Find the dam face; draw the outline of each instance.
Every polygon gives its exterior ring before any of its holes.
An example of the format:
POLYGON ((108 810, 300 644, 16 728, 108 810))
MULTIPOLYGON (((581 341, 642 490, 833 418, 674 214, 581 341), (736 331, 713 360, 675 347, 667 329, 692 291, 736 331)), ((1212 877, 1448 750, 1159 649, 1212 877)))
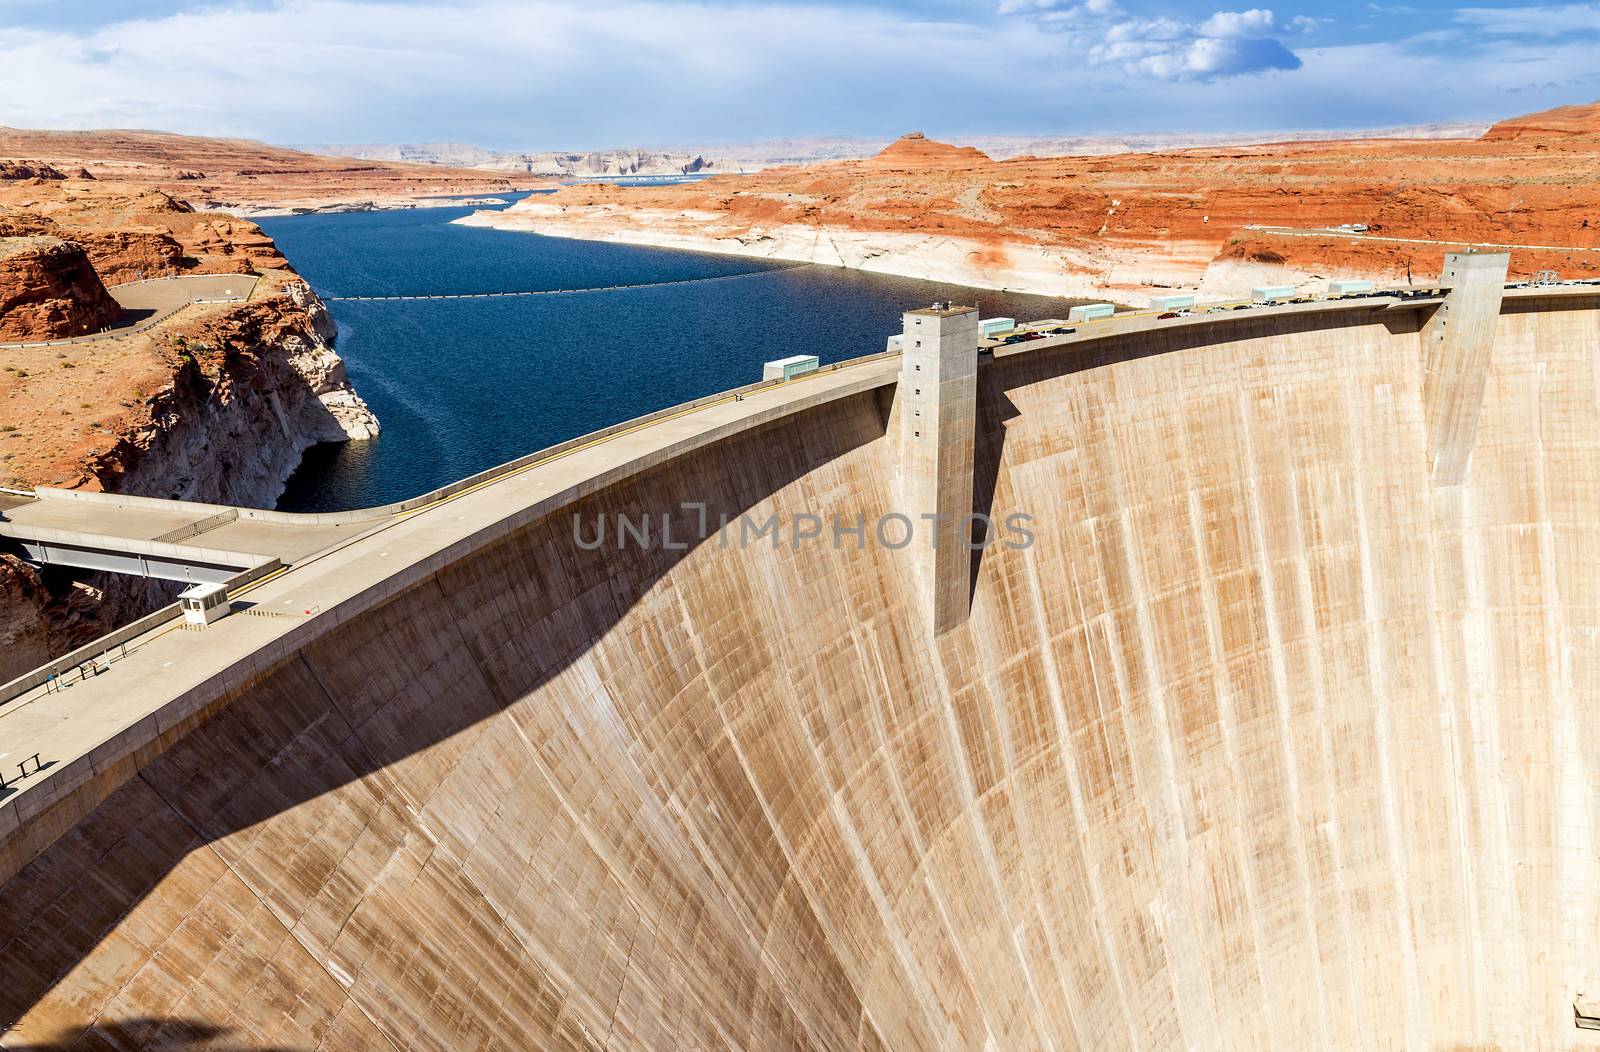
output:
POLYGON ((935 639, 925 627, 912 560, 879 544, 580 548, 570 520, 672 514, 683 537, 695 513, 875 518, 894 508, 890 391, 850 395, 659 465, 455 559, 235 687, 200 721, 170 730, 83 817, 63 818, 0 890, 0 1021, 18 1021, 0 1044, 29 1047, 811 1049, 1558 1049, 1590 1047, 1573 1024, 1573 996, 1600 990, 1600 815, 1600 299, 1508 303, 1498 323, 1469 465, 1459 485, 1432 478, 1418 314, 1372 311, 1259 317, 1009 356, 985 364, 978 375, 974 502, 994 515, 1031 514, 1032 546, 981 552, 967 621, 935 639))

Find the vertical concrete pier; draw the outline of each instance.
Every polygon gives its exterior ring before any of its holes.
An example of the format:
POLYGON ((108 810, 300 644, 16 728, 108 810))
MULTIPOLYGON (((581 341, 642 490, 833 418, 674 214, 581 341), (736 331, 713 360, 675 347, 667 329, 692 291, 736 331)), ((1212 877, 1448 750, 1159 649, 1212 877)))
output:
POLYGON ((899 432, 902 511, 913 522, 915 533, 912 546, 925 589, 930 596, 933 633, 939 635, 964 622, 969 611, 971 554, 968 545, 971 529, 977 353, 979 339, 978 308, 938 304, 904 314, 902 370, 899 395, 903 402, 899 432))
POLYGON ((1509 262, 1508 253, 1448 253, 1440 282, 1451 287, 1445 302, 1423 327, 1424 379, 1424 405, 1427 416, 1429 465, 1434 485, 1452 486, 1462 484, 1473 450, 1509 262))

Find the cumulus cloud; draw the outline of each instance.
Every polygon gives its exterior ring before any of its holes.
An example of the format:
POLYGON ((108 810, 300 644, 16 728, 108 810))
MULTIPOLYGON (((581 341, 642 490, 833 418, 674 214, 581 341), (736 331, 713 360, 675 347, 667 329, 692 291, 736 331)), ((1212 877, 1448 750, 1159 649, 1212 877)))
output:
POLYGON ((1128 63, 1131 69, 1162 80, 1207 79, 1235 76, 1272 70, 1295 70, 1303 65, 1299 58, 1274 38, 1216 38, 1202 37, 1190 41, 1180 48, 1162 50, 1128 63))
POLYGON ((1258 37, 1270 34, 1278 30, 1279 26, 1274 13, 1267 9, 1252 9, 1240 12, 1217 12, 1195 26, 1195 32, 1201 37, 1221 38, 1244 37, 1258 37))
POLYGON ((1000 13, 1023 16, 1071 38, 1073 45, 1084 49, 1094 64, 1115 65, 1134 75, 1168 81, 1207 81, 1250 74, 1299 69, 1302 60, 1277 38, 1281 34, 1316 29, 1317 20, 1301 16, 1283 24, 1270 9, 1253 8, 1241 11, 1218 11, 1198 21, 1182 21, 1167 17, 1134 17, 1113 0, 1092 0, 1068 5, 1052 0, 1001 0, 1000 13))

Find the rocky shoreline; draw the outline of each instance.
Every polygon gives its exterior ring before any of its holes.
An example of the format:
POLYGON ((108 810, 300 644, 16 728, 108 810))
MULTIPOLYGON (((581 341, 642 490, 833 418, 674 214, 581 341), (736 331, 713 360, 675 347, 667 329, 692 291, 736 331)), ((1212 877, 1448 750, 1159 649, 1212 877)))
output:
POLYGON ((1514 277, 1552 270, 1568 277, 1596 273, 1598 250, 1588 218, 1600 202, 1600 109, 1599 105, 1501 122, 1478 139, 1291 142, 1098 157, 1022 157, 997 161, 978 151, 908 134, 870 159, 771 169, 743 177, 651 188, 571 187, 457 222, 564 237, 816 263, 986 288, 1068 297, 1105 297, 1137 304, 1164 292, 1182 290, 1209 299, 1236 299, 1261 284, 1319 287, 1329 278, 1367 278, 1394 285, 1435 279, 1444 250, 1472 243, 1522 243, 1513 262, 1514 277))
POLYGON ((465 225, 576 239, 818 264, 984 289, 1081 299, 1108 296, 1138 300, 1140 295, 1176 288, 1195 289, 1210 299, 1247 295, 1253 284, 1310 282, 1319 275, 1307 270, 1216 257, 1207 244, 1169 244, 1160 252, 1122 251, 1114 247, 1077 249, 1022 240, 994 241, 946 234, 785 224, 739 227, 712 213, 561 204, 547 199, 523 201, 507 209, 475 212, 454 222, 465 225))
MULTIPOLYGON (((305 283, 295 280, 268 296, 217 310, 161 333, 176 349, 168 383, 148 398, 140 412, 121 423, 111 447, 84 462, 75 487, 251 507, 273 507, 307 448, 320 443, 370 439, 379 434, 379 421, 347 379, 344 363, 333 347, 333 326, 325 307, 305 283)), ((0 557, 0 682, 19 675, 171 600, 175 585, 107 574, 79 575, 37 570, 10 556, 0 557)))
MULTIPOLYGON (((256 225, 231 215, 205 212, 157 190, 56 173, 39 164, 12 164, 0 176, 0 329, 11 341, 0 351, 0 486, 16 490, 52 485, 270 509, 311 445, 375 438, 379 422, 349 382, 326 307, 256 225), (246 276, 250 294, 237 302, 186 303, 187 294, 156 324, 68 346, 41 342, 97 331, 124 314, 105 286, 122 282, 211 274, 246 276)), ((176 586, 133 578, 34 569, 13 556, 0 556, 0 681, 14 677, 172 599, 176 586)))
POLYGON ((457 200, 450 197, 398 195, 383 197, 362 197, 345 200, 317 201, 288 201, 265 204, 227 201, 210 201, 202 204, 201 209, 254 219, 258 218, 363 212, 411 210, 435 207, 482 207, 508 204, 505 199, 491 196, 474 196, 457 200))

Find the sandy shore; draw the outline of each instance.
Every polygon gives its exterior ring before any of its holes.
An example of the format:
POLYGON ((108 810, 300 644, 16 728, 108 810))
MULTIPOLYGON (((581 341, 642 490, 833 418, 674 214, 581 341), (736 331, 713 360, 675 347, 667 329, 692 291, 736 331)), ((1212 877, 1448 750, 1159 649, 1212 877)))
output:
POLYGON ((1251 286, 1264 282, 1310 284, 1315 276, 1285 268, 1215 259, 1211 245, 1167 242, 1144 249, 1121 245, 1078 250, 1020 240, 999 243, 943 234, 861 230, 839 227, 786 224, 734 229, 723 215, 692 210, 625 209, 614 205, 561 205, 545 200, 526 200, 504 210, 480 211, 454 221, 459 224, 569 238, 820 264, 988 289, 1084 299, 1104 296, 1140 305, 1151 296, 1182 290, 1217 299, 1248 295, 1251 286))

